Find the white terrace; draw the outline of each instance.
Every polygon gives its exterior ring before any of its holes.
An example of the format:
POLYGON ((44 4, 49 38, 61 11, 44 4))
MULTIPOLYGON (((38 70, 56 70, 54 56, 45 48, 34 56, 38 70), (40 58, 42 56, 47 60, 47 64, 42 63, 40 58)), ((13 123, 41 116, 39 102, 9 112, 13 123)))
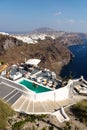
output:
MULTIPOLYGON (((37 94, 32 95, 26 88, 18 84, 14 83, 14 82, 2 77, 0 77, 0 98, 2 99, 6 102, 10 104, 15 111, 22 112, 30 114, 51 114, 56 115, 57 119, 60 115, 61 117, 61 123, 64 120, 60 113, 61 113, 60 108, 62 107, 66 107, 71 105, 75 103, 80 100, 81 100, 82 97, 77 95, 76 92, 74 90, 74 86, 79 85, 81 81, 80 79, 74 80, 70 80, 67 86, 60 88, 51 92, 50 91, 46 93, 43 94, 43 93, 39 95, 37 94)), ((85 84, 86 87, 86 83, 85 80, 83 80, 85 84)), ((63 113, 65 112, 63 111, 65 110, 61 109, 63 113)), ((86 96, 85 98, 87 98, 86 96)), ((83 82, 82 83, 83 85, 83 82)))

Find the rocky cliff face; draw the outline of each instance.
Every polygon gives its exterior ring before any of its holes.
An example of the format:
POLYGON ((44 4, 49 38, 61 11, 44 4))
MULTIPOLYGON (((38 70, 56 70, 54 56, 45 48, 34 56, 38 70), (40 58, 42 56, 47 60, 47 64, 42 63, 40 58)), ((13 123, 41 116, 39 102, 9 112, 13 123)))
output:
POLYGON ((0 55, 4 54, 5 52, 5 51, 14 46, 19 46, 23 44, 23 42, 18 40, 17 39, 7 35, 4 35, 0 34, 0 55))
POLYGON ((41 40, 39 39, 37 44, 26 44, 21 41, 20 41, 15 38, 8 36, 1 36, 0 34, 0 60, 5 62, 12 63, 23 62, 26 56, 27 61, 30 58, 37 58, 41 59, 40 67, 47 68, 51 70, 56 72, 57 76, 58 75, 63 65, 68 64, 72 56, 72 53, 67 49, 66 44, 65 45, 61 38, 61 37, 57 39, 46 38, 45 40, 41 40))
POLYGON ((69 33, 65 33, 65 34, 57 38, 60 42, 62 44, 67 47, 68 46, 74 45, 77 44, 81 44, 82 42, 80 36, 77 34, 69 33))

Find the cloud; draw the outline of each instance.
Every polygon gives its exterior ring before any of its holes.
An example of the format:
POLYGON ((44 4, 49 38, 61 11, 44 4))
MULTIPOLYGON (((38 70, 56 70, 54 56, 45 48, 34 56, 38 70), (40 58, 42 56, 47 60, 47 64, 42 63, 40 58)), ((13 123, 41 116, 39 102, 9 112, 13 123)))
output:
POLYGON ((67 23, 74 24, 76 21, 74 19, 71 19, 67 20, 67 23))
POLYGON ((54 12, 54 16, 58 16, 62 14, 62 13, 63 12, 59 11, 55 13, 54 12))

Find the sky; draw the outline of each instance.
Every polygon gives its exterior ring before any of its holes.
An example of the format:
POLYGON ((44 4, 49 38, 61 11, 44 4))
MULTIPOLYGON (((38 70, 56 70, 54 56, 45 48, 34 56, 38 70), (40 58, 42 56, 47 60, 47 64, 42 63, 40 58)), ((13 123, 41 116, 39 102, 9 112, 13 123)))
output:
POLYGON ((87 33, 87 0, 0 0, 0 31, 11 32, 28 32, 41 27, 49 27, 59 31, 78 32, 82 32, 87 33))

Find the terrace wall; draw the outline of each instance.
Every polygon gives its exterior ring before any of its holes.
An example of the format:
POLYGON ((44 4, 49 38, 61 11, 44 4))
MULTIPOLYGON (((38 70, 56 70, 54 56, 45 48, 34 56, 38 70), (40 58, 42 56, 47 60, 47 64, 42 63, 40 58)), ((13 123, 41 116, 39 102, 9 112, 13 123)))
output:
POLYGON ((56 90, 43 93, 35 94, 34 99, 36 101, 48 101, 46 100, 53 101, 58 101, 67 100, 65 99, 69 98, 69 86, 65 86, 65 87, 57 89, 56 90))
POLYGON ((49 91, 47 92, 46 92, 35 94, 35 99, 34 97, 35 101, 47 101, 47 100, 51 101, 49 100, 54 101, 54 91, 49 91))
POLYGON ((55 95, 54 93, 54 99, 55 101, 59 101, 66 100, 68 97, 69 99, 69 86, 64 86, 66 87, 59 88, 59 89, 54 91, 55 95))

